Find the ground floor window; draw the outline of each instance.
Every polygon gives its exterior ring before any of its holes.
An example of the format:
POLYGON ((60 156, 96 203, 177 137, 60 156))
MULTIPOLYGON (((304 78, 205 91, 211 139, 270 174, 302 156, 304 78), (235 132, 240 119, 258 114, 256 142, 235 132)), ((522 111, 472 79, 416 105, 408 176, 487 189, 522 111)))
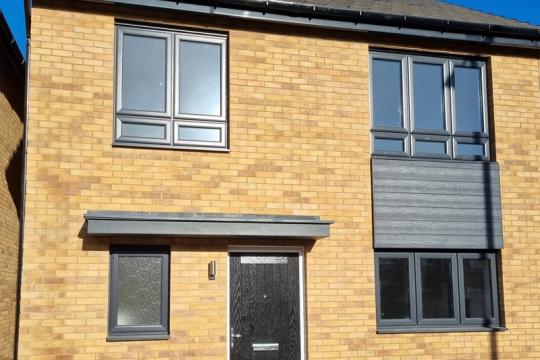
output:
POLYGON ((110 257, 110 266, 109 333, 108 340, 112 341, 117 340, 167 339, 168 337, 169 249, 165 247, 152 247, 116 246, 111 248, 110 257))
POLYGON ((496 257, 492 252, 384 252, 380 251, 375 253, 377 298, 377 324, 379 330, 392 329, 397 331, 436 330, 498 328, 500 323, 498 307, 496 257))

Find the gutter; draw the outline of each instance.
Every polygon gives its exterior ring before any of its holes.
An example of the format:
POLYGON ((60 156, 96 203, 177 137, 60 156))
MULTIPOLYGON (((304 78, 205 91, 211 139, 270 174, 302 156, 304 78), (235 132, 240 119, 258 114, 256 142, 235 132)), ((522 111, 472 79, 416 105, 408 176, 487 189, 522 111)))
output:
POLYGON ((17 72, 21 82, 24 81, 24 73, 18 69, 26 62, 23 55, 20 50, 13 35, 7 22, 4 16, 2 11, 0 9, 0 39, 4 39, 4 41, 0 40, 4 44, 0 44, 1 45, 6 47, 6 51, 9 58, 15 68, 16 73, 17 72))
POLYGON ((265 21, 353 31, 358 31, 374 34, 386 34, 462 41, 512 47, 535 49, 540 49, 540 27, 517 27, 493 24, 487 24, 413 16, 397 15, 374 12, 339 9, 274 0, 257 1, 253 0, 204 0, 200 1, 188 0, 83 0, 89 2, 93 2, 165 9, 167 10, 265 21))

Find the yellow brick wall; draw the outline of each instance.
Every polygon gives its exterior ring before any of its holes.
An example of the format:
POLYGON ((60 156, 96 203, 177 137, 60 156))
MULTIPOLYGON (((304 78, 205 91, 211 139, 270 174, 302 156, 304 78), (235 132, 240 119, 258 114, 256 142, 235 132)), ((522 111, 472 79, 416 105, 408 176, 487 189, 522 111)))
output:
POLYGON ((538 104, 540 97, 538 59, 492 56, 497 155, 502 171, 504 224, 506 249, 502 253, 506 323, 510 330, 499 334, 479 333, 376 335, 371 211, 369 89, 368 49, 373 43, 359 36, 252 24, 220 20, 215 27, 229 31, 230 121, 230 154, 112 147, 114 35, 115 17, 201 27, 211 24, 196 17, 167 16, 159 12, 140 13, 96 6, 90 11, 72 8, 68 3, 36 1, 37 7, 33 9, 27 194, 20 345, 20 359, 224 359, 226 354, 227 244, 255 244, 249 241, 158 239, 154 242, 171 244, 170 341, 106 343, 108 299, 109 242, 134 242, 134 239, 92 239, 85 234, 83 215, 86 210, 172 211, 314 215, 335 221, 329 238, 306 244, 307 343, 309 359, 496 359, 540 358, 538 273, 540 264, 539 235, 538 186, 533 179, 538 170, 539 124, 533 123, 540 115, 538 104), (206 265, 211 260, 218 261, 218 279, 209 282, 206 265))
POLYGON ((13 359, 15 336, 16 308, 19 255, 19 230, 20 226, 18 209, 20 205, 21 173, 21 143, 23 135, 22 114, 22 108, 24 93, 22 78, 15 77, 15 70, 5 52, 0 48, 0 359, 13 359))

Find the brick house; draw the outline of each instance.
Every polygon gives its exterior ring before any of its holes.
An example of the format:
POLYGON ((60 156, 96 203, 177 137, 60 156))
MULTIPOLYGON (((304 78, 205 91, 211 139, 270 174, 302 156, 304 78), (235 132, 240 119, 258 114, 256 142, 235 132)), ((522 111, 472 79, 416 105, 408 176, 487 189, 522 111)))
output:
POLYGON ((117 0, 97 1, 34 0, 32 10, 23 260, 18 347, 19 359, 523 359, 540 357, 540 234, 540 122, 540 36, 538 27, 430 0, 374 1, 218 1, 117 0))
POLYGON ((19 259, 20 231, 22 212, 21 199, 23 148, 25 108, 25 84, 26 62, 20 50, 15 42, 13 34, 4 15, 0 9, 0 160, 0 359, 9 359, 13 357, 16 341, 18 294, 20 263, 19 259))

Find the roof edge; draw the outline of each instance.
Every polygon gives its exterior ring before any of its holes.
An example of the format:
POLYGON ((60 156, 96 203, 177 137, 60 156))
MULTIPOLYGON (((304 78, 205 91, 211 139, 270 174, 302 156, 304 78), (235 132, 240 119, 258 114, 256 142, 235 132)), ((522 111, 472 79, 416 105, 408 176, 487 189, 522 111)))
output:
POLYGON ((4 15, 0 9, 0 48, 2 48, 9 58, 13 66, 21 79, 25 78, 24 77, 24 66, 26 61, 22 53, 17 44, 14 36, 4 15))
MULTIPOLYGON (((540 39, 540 27, 535 28, 527 27, 518 27, 496 24, 490 24, 415 16, 409 16, 380 12, 368 11, 346 10, 306 4, 301 4, 278 0, 255 1, 243 0, 205 0, 201 1, 189 0, 183 0, 182 2, 197 4, 205 3, 210 6, 228 6, 249 9, 282 12, 299 16, 312 17, 319 16, 323 18, 346 20, 373 24, 394 25, 394 26, 429 27, 444 31, 472 31, 477 33, 504 35, 511 37, 525 38, 530 39, 540 39)), ((179 2, 176 0, 162 0, 168 1, 179 2)))
POLYGON ((265 21, 353 31, 359 31, 377 34, 386 34, 452 40, 508 47, 535 49, 540 49, 540 28, 524 28, 493 24, 486 24, 391 14, 375 12, 346 10, 275 0, 256 1, 242 0, 90 0, 83 0, 88 2, 123 5, 141 7, 159 8, 176 11, 265 21))

